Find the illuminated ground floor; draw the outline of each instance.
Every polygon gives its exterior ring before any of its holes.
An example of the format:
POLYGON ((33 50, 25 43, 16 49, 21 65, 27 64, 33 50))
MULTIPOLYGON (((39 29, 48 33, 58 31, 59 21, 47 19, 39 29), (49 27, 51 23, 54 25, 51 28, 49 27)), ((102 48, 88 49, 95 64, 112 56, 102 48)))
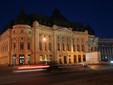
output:
POLYGON ((0 57, 0 65, 22 65, 33 64, 37 64, 42 61, 54 61, 60 64, 69 64, 82 63, 86 61, 86 57, 85 53, 64 53, 66 52, 62 53, 53 53, 55 54, 51 53, 45 53, 47 52, 43 53, 40 53, 42 52, 38 53, 38 52, 34 54, 30 53, 13 53, 10 57, 9 55, 3 56, 0 57))

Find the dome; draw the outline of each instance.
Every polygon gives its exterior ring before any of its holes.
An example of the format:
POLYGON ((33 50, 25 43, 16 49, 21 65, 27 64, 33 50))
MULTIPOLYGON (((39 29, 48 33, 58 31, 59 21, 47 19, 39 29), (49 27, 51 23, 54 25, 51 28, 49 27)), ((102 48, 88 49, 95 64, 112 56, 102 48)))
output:
POLYGON ((29 17, 25 14, 24 10, 21 10, 19 14, 14 20, 13 24, 15 25, 19 24, 30 25, 30 21, 29 17))

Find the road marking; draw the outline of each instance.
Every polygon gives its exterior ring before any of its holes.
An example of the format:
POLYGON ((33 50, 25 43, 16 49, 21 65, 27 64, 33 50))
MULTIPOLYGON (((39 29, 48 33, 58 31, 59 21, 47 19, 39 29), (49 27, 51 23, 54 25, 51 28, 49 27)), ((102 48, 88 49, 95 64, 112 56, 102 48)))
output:
POLYGON ((13 83, 17 81, 10 81, 8 82, 4 82, 0 83, 0 85, 5 84, 13 83))

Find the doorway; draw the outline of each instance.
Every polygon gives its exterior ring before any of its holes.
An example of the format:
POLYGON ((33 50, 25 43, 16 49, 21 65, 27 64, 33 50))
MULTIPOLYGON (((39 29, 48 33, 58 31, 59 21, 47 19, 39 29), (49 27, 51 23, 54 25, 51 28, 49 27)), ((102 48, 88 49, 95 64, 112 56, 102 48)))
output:
POLYGON ((67 64, 67 59, 65 55, 64 58, 64 64, 67 64))
POLYGON ((25 59, 24 55, 20 55, 19 58, 19 65, 23 65, 25 63, 25 59))

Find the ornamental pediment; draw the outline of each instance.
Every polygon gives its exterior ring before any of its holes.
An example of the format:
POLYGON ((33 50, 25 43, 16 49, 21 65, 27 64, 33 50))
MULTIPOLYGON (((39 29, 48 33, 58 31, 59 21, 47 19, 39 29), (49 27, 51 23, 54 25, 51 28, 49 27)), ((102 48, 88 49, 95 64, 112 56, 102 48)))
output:
POLYGON ((70 28, 63 28, 56 30, 59 32, 69 33, 72 33, 72 29, 70 28))

